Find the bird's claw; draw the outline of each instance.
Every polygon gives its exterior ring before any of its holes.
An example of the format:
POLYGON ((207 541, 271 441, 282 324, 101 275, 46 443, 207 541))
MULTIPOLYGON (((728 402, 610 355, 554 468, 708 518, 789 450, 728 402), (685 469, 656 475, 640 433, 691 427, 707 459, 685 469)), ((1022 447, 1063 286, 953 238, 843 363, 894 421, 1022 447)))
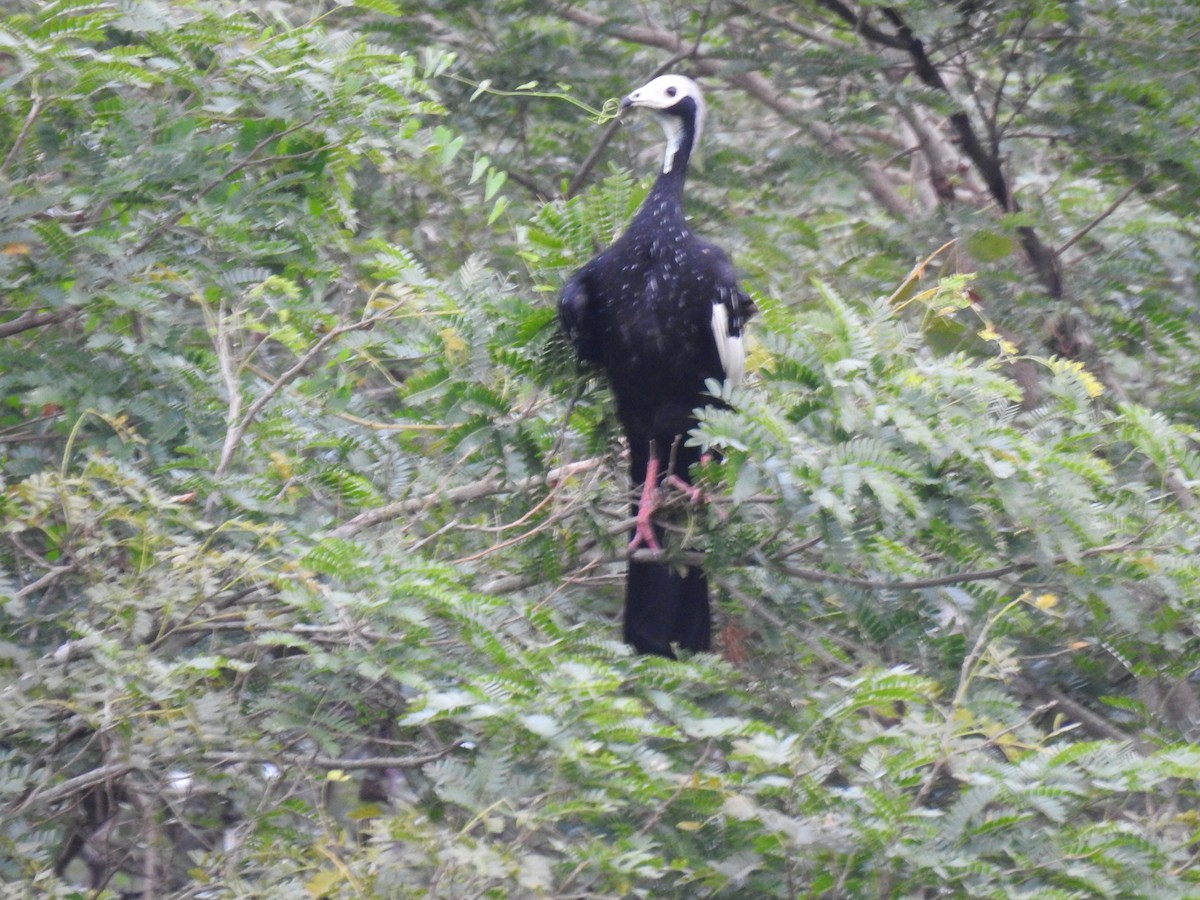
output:
POLYGON ((654 551, 662 551, 655 535, 651 517, 639 514, 635 526, 635 533, 627 548, 631 552, 641 547, 654 551))
MULTIPOLYGON (((657 486, 659 465, 657 460, 652 456, 649 462, 636 518, 634 534, 628 546, 629 553, 643 547, 655 551, 661 551, 661 547, 655 533, 653 522, 653 515, 658 506, 659 495, 657 486)), ((692 484, 679 475, 672 472, 662 479, 662 485, 668 485, 686 495, 692 504, 699 505, 709 499, 700 486, 692 484)), ((706 453, 701 461, 706 464, 711 458, 706 453)), ((717 514, 723 518, 723 513, 717 514)))
POLYGON ((699 486, 691 484, 678 475, 672 474, 666 477, 663 483, 671 486, 678 490, 689 498, 690 502, 694 504, 699 504, 706 501, 707 497, 699 486))

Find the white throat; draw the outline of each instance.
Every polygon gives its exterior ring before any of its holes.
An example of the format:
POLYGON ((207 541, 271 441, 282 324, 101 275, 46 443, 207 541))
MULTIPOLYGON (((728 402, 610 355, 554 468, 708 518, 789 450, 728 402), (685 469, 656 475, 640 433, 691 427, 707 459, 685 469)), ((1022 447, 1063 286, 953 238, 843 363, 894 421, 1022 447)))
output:
MULTIPOLYGON (((657 117, 663 129, 666 139, 666 147, 662 171, 664 174, 672 171, 676 154, 680 148, 684 133, 682 121, 678 116, 663 112, 659 112, 657 117)), ((702 102, 697 101, 697 105, 693 125, 693 133, 691 149, 691 153, 695 154, 699 145, 704 123, 705 111, 702 102)))
POLYGON ((672 170, 674 159, 682 141, 683 131, 679 117, 664 114, 658 116, 666 137, 666 147, 663 164, 662 173, 668 173, 672 170))

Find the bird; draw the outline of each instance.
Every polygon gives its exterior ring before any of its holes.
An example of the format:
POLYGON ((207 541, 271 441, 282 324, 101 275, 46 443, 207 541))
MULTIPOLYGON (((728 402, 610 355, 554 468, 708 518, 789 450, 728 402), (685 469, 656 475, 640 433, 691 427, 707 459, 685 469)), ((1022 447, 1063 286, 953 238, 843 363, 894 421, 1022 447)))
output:
POLYGON ((623 638, 636 652, 676 659, 673 645, 692 652, 711 649, 711 617, 707 577, 701 566, 633 558, 636 549, 660 550, 665 531, 653 518, 663 486, 672 485, 700 499, 689 469, 702 460, 700 448, 688 443, 687 435, 697 423, 697 410, 707 405, 725 406, 708 391, 710 379, 738 386, 743 379, 746 357, 743 327, 757 309, 740 282, 726 251, 694 235, 685 218, 683 199, 688 166, 703 129, 705 105, 700 85, 683 75, 658 75, 620 101, 621 112, 632 108, 651 111, 663 127, 666 143, 662 166, 650 191, 621 236, 585 264, 565 283, 558 304, 558 320, 581 363, 600 368, 608 380, 629 452, 635 522, 631 535, 623 617, 623 638))

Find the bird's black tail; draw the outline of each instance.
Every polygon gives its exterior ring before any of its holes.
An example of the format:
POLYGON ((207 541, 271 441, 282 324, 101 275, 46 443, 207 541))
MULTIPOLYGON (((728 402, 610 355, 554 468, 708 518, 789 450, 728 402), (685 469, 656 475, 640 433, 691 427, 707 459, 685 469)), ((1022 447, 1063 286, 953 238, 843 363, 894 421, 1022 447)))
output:
POLYGON ((702 569, 688 566, 682 575, 676 566, 661 563, 630 560, 628 567, 624 620, 624 638, 637 652, 675 658, 671 647, 673 643, 691 651, 707 651, 711 643, 711 623, 707 577, 702 569))

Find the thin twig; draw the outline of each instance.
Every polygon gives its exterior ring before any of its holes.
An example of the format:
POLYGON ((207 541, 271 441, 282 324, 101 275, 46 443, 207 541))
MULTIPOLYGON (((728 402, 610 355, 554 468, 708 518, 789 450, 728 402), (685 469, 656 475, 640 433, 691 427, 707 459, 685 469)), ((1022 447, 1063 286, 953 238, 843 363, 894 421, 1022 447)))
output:
POLYGON ((683 794, 687 789, 696 787, 696 780, 695 775, 704 767, 713 748, 712 742, 710 740, 705 746, 703 751, 692 768, 693 774, 679 777, 679 783, 676 789, 669 798, 655 806, 653 813, 636 833, 636 837, 641 838, 649 834, 659 823, 670 808, 683 794))
POLYGON ((31 106, 20 130, 12 146, 0 166, 0 174, 6 173, 21 151, 36 119, 40 113, 44 105, 43 99, 35 93, 31 98, 31 106))
MULTIPOLYGON (((244 399, 237 371, 238 367, 234 365, 232 343, 227 325, 228 318, 224 311, 224 302, 222 308, 211 325, 214 335, 214 343, 217 354, 220 372, 225 383, 228 396, 228 409, 226 420, 231 424, 239 422, 244 399)), ((203 308, 206 313, 210 312, 206 303, 203 308)), ((222 463, 226 462, 223 452, 222 463)))
MULTIPOLYGON (((451 426, 444 423, 382 422, 365 418, 343 410, 329 409, 322 406, 319 399, 305 394, 288 386, 284 386, 287 395, 298 402, 319 409, 323 413, 372 431, 413 433, 418 432, 440 432, 448 430, 451 426)), ((264 368, 247 361, 242 361, 241 368, 250 372, 263 381, 273 385, 278 379, 264 368)))
POLYGON ((242 419, 232 426, 227 433, 219 464, 213 477, 219 481, 227 475, 237 449, 246 431, 261 411, 285 386, 305 371, 309 364, 330 344, 345 334, 367 328, 386 319, 400 303, 396 303, 377 315, 351 323, 346 323, 331 330, 324 335, 289 369, 282 374, 250 405, 242 419))
POLYGON ((460 747, 464 742, 456 741, 445 747, 428 753, 407 756, 357 757, 334 757, 320 754, 280 753, 274 754, 252 751, 213 751, 200 754, 199 758, 205 762, 217 765, 256 764, 270 764, 281 767, 315 768, 327 770, 372 770, 414 768, 442 759, 460 747))
POLYGON ((601 463, 602 458, 597 457, 572 463, 552 469, 544 475, 534 476, 510 482, 497 478, 487 478, 468 485, 449 489, 441 493, 410 498, 359 514, 331 531, 330 536, 338 538, 350 537, 367 528, 404 516, 413 514, 441 503, 458 504, 502 493, 517 493, 547 484, 554 485, 565 479, 594 468, 601 463))
POLYGON ((1060 255, 1072 247, 1108 218, 1148 181, 1148 176, 1144 176, 1132 184, 1113 201, 1108 207, 1089 223, 1079 230, 1057 249, 1056 253, 1060 255))
POLYGON ((805 621, 802 628, 788 623, 756 598, 738 588, 725 579, 717 578, 719 586, 754 615, 764 619, 779 632, 785 632, 804 643, 827 664, 838 669, 844 674, 852 673, 854 668, 823 645, 823 641, 828 640, 860 654, 863 648, 851 644, 846 638, 820 626, 811 621, 805 621))

